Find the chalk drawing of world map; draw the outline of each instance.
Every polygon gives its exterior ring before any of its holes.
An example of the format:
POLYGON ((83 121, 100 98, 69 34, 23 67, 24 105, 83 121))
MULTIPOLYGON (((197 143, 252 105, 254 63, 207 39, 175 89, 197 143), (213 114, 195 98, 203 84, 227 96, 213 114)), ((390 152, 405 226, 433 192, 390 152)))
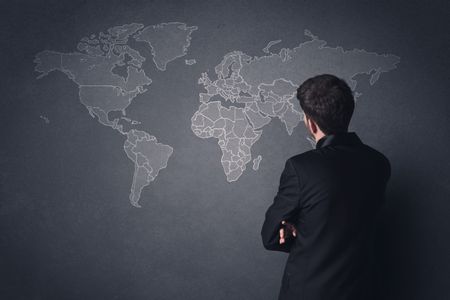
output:
MULTIPOLYGON (((253 170, 258 170, 263 157, 259 154, 253 159, 251 149, 261 136, 264 128, 274 118, 280 119, 289 135, 304 117, 295 95, 298 84, 311 76, 324 73, 332 73, 346 80, 354 91, 357 84, 355 76, 368 73, 370 86, 375 84, 383 73, 393 70, 400 61, 400 57, 390 54, 379 54, 360 49, 345 50, 341 47, 328 47, 326 42, 305 29, 305 35, 309 40, 292 49, 283 48, 277 53, 272 53, 270 48, 282 40, 270 41, 263 50, 264 55, 252 57, 240 51, 233 51, 225 55, 222 60, 214 69, 214 74, 202 73, 198 81, 206 90, 199 95, 199 107, 191 118, 191 130, 199 139, 215 138, 222 152, 221 163, 228 182, 237 181, 246 169, 249 162, 253 161, 253 170)), ((199 28, 178 22, 171 22, 147 26, 135 23, 112 27, 103 32, 82 38, 77 46, 77 51, 67 53, 45 50, 36 54, 34 61, 38 80, 55 71, 62 72, 78 86, 79 99, 90 115, 102 125, 109 127, 124 136, 124 152, 134 165, 134 171, 129 198, 131 205, 141 207, 139 201, 143 188, 149 185, 167 165, 174 150, 172 146, 158 142, 157 138, 146 131, 126 128, 118 122, 124 120, 135 126, 141 122, 126 117, 126 110, 136 96, 145 93, 152 83, 142 66, 146 58, 129 44, 129 40, 145 43, 151 49, 152 59, 158 71, 164 72, 168 63, 186 55, 191 43, 191 34, 199 28), (122 117, 109 120, 109 112, 121 112, 122 117)), ((194 65, 197 59, 187 59, 185 65, 194 65)))

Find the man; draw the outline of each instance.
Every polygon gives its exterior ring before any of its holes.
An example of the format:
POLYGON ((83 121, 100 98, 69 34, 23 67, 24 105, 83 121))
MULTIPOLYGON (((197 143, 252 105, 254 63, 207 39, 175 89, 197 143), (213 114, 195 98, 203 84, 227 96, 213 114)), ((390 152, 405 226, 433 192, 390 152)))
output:
POLYGON ((384 194, 391 170, 389 161, 383 154, 363 143, 355 132, 349 132, 348 128, 355 104, 352 91, 343 79, 325 73, 307 80, 297 89, 297 97, 305 115, 304 120, 306 127, 316 142, 315 149, 288 158, 280 179, 278 192, 266 213, 261 232, 263 244, 267 250, 280 251, 289 253, 282 280, 278 300, 369 300, 373 296, 372 281, 372 247, 376 217, 384 200, 384 194))

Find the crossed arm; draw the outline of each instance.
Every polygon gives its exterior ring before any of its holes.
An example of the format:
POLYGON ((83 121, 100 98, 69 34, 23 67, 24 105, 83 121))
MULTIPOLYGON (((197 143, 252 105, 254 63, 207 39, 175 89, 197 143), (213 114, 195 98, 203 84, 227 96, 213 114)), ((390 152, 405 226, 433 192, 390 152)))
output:
POLYGON ((300 206, 299 202, 300 198, 300 189, 298 177, 290 159, 288 159, 280 178, 279 188, 272 204, 267 210, 265 214, 265 219, 261 231, 262 241, 265 249, 275 251, 290 252, 290 249, 293 243, 293 239, 288 237, 297 235, 295 227, 291 224, 288 221, 296 216, 300 210, 300 206))

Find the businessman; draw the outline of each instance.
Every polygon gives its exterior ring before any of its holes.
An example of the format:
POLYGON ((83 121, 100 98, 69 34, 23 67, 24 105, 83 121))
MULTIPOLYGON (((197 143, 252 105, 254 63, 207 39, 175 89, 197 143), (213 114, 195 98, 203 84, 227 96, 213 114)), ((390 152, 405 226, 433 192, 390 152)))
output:
POLYGON ((280 179, 278 191, 272 203, 267 210, 261 231, 262 241, 265 249, 289 253, 282 278, 278 300, 366 300, 373 299, 372 275, 373 263, 373 240, 377 214, 384 201, 385 190, 391 173, 390 162, 383 154, 362 142, 355 132, 348 131, 355 104, 352 91, 344 80, 329 74, 324 74, 307 79, 297 90, 297 98, 305 115, 304 120, 307 129, 316 142, 315 148, 287 159, 280 179))

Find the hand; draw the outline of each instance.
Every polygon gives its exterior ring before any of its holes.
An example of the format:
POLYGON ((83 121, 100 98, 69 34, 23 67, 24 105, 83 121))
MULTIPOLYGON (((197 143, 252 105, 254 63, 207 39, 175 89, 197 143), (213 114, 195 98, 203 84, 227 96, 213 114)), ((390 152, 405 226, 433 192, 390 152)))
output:
POLYGON ((279 230, 280 238, 279 243, 281 244, 285 243, 286 239, 292 236, 295 237, 297 236, 297 230, 294 226, 294 225, 284 220, 280 223, 285 226, 279 230))

